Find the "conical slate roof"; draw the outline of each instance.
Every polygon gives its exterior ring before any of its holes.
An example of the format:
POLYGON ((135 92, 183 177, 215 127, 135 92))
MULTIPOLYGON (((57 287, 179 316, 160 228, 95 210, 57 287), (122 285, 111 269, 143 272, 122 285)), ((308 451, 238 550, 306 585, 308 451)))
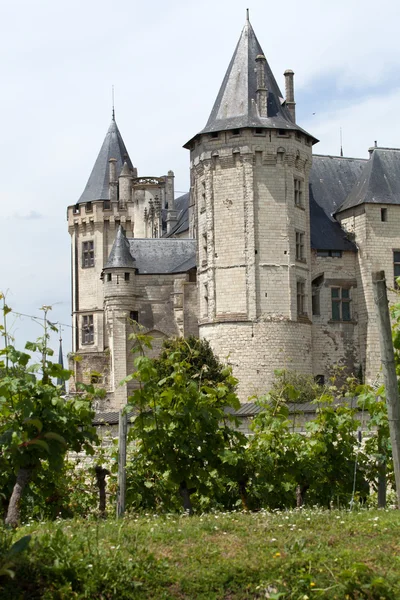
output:
POLYGON ((88 202, 98 200, 105 200, 109 199, 109 161, 112 157, 116 159, 116 171, 118 177, 125 161, 131 170, 133 167, 125 146, 125 145, 114 118, 113 118, 97 158, 86 186, 78 202, 88 202))
POLYGON ((265 67, 265 86, 268 90, 267 105, 267 116, 263 117, 259 115, 256 103, 257 91, 257 68, 256 57, 264 54, 248 18, 247 19, 209 118, 206 126, 200 133, 208 133, 248 127, 283 129, 304 131, 292 121, 289 111, 284 103, 284 99, 267 61, 264 62, 265 67))
POLYGON ((104 269, 121 268, 136 268, 135 261, 130 252, 130 246, 128 241, 124 233, 122 226, 120 225, 118 229, 116 237, 107 262, 104 269))
POLYGON ((365 203, 400 204, 400 150, 387 148, 374 148, 370 159, 366 161, 366 165, 361 175, 348 196, 337 212, 340 212, 359 205, 365 203))

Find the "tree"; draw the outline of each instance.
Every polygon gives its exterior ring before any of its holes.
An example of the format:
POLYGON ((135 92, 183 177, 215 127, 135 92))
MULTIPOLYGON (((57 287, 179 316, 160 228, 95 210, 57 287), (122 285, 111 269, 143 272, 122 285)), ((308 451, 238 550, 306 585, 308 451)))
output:
POLYGON ((5 341, 5 346, 0 352, 0 464, 8 466, 7 473, 8 485, 12 485, 12 493, 8 500, 6 524, 16 527, 20 514, 20 501, 26 485, 31 481, 37 479, 44 467, 57 471, 61 470, 67 450, 78 452, 83 449, 89 454, 93 453, 92 443, 97 441, 96 431, 92 424, 94 413, 91 407, 91 396, 88 387, 83 395, 66 399, 61 396, 61 387, 53 384, 53 379, 68 379, 71 373, 48 359, 53 354, 47 345, 49 340, 47 314, 50 307, 44 307, 44 334, 36 343, 28 342, 24 348, 30 352, 38 352, 42 355, 39 364, 30 364, 31 356, 28 352, 19 351, 10 342, 6 324, 10 308, 6 305, 4 295, 0 295, 3 300, 4 325, 0 327, 5 341))
POLYGON ((136 442, 137 463, 144 462, 149 471, 162 472, 164 480, 171 490, 175 488, 181 497, 184 510, 192 513, 191 495, 195 492, 208 494, 210 482, 214 473, 223 473, 225 463, 232 464, 233 460, 227 460, 227 452, 233 453, 245 443, 245 437, 231 426, 236 421, 231 413, 241 406, 233 390, 237 382, 232 376, 229 368, 217 367, 217 361, 211 361, 217 375, 213 381, 203 364, 202 352, 210 353, 208 346, 184 340, 167 344, 158 361, 145 356, 145 346, 150 347, 150 340, 141 333, 133 335, 136 343, 135 349, 140 355, 134 360, 136 371, 125 381, 136 380, 139 386, 128 400, 127 410, 135 413, 130 431, 130 438, 136 442), (160 380, 160 371, 165 375, 160 380))

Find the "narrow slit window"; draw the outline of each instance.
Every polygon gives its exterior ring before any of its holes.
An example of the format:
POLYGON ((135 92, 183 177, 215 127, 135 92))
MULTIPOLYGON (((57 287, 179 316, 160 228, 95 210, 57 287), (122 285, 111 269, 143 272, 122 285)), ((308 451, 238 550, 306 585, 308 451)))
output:
POLYGON ((400 277, 400 250, 397 250, 393 251, 393 258, 394 278, 394 285, 395 289, 400 289, 400 287, 397 282, 397 278, 400 277))
POLYGON ((298 316, 303 316, 307 314, 306 307, 305 283, 304 281, 297 281, 297 312, 298 316))
POLYGON ((382 222, 386 222, 387 221, 388 213, 388 209, 386 208, 381 208, 381 220, 382 222))

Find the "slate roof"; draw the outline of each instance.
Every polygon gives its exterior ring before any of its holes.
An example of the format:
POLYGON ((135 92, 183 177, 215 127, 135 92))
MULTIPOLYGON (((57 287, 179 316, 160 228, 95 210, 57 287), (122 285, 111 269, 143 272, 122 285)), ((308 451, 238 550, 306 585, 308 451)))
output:
POLYGON ((359 205, 365 203, 400 204, 400 149, 380 148, 374 148, 371 156, 351 192, 342 204, 337 207, 339 212, 359 205))
POLYGON ((367 159, 360 159, 318 155, 313 155, 313 161, 309 179, 310 213, 311 247, 320 250, 330 250, 357 251, 355 244, 346 237, 346 233, 335 219, 333 215, 350 193, 360 177, 368 161, 367 159))
POLYGON ((183 233, 189 229, 189 208, 190 194, 189 192, 175 199, 175 210, 178 211, 178 221, 174 227, 166 237, 169 237, 183 233))
MULTIPOLYGON (((257 81, 256 57, 264 54, 251 25, 247 20, 232 58, 205 128, 200 133, 214 132, 232 129, 249 127, 275 129, 298 130, 310 135, 292 121, 288 109, 284 103, 284 99, 267 61, 265 61, 265 86, 268 90, 267 105, 267 117, 260 117, 256 103, 257 81)), ((189 146, 190 140, 185 146, 189 146)))
MULTIPOLYGON (((235 416, 245 418, 250 418, 255 416, 261 411, 261 407, 255 402, 245 402, 240 404, 240 408, 236 410, 230 408, 226 409, 226 412, 235 416)), ((304 403, 288 403, 289 415, 300 414, 315 414, 318 407, 317 405, 310 402, 304 403)), ((113 425, 118 424, 119 418, 119 412, 110 411, 108 412, 96 413, 93 421, 93 425, 113 425)), ((336 398, 333 402, 333 407, 347 406, 351 408, 357 408, 357 397, 351 398, 336 398)), ((135 414, 131 411, 128 415, 128 421, 135 414)))
POLYGON ((116 237, 107 262, 104 269, 121 268, 137 268, 136 262, 130 252, 130 246, 128 241, 125 235, 121 225, 120 225, 118 229, 116 237))
POLYGON ((161 274, 185 272, 196 265, 196 240, 185 238, 167 238, 145 239, 134 238, 129 240, 131 255, 135 257, 135 266, 138 270, 138 274, 161 274))
POLYGON ((113 119, 108 130, 86 186, 78 202, 79 203, 88 202, 98 200, 105 200, 109 199, 109 161, 112 157, 116 159, 116 169, 117 177, 120 173, 124 163, 126 161, 129 168, 133 170, 133 166, 115 120, 113 119))

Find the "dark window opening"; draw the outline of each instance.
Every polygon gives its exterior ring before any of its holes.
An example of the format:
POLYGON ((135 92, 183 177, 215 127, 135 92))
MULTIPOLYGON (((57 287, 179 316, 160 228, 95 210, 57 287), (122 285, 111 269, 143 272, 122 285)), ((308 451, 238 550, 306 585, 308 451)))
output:
POLYGON ((381 208, 381 220, 382 222, 386 222, 387 220, 388 212, 387 208, 381 208))
POLYGON ((94 266, 94 242, 92 241, 87 241, 82 243, 82 266, 83 268, 92 267, 94 266))
POLYGON ((306 306, 305 283, 304 281, 297 281, 297 312, 298 316, 307 315, 306 306))
POLYGON ((233 130, 232 131, 232 135, 235 136, 239 136, 241 132, 240 129, 235 129, 233 130))
POLYGON ((301 261, 305 261, 304 247, 304 243, 305 235, 303 232, 300 232, 296 231, 296 260, 301 261))
POLYGON ((254 134, 257 135, 265 135, 265 130, 261 128, 257 128, 254 130, 254 134))
POLYGON ((294 181, 294 201, 295 205, 299 207, 303 207, 303 181, 299 179, 295 178, 294 181))
POLYGON ((220 138, 219 137, 219 133, 217 132, 212 132, 211 134, 211 138, 216 139, 220 138))
POLYGON ((124 279, 127 283, 130 279, 130 274, 129 272, 125 272, 124 275, 124 279))
POLYGON ((393 256, 394 276, 394 285, 395 289, 400 289, 400 287, 397 282, 397 278, 400 277, 400 250, 395 250, 397 251, 393 251, 393 256))
POLYGON ((342 251, 340 250, 317 250, 317 256, 320 257, 325 257, 342 258, 342 251))
POLYGON ((92 202, 87 202, 86 205, 86 210, 87 214, 88 212, 92 212, 93 210, 92 202))
POLYGON ((325 376, 321 374, 317 375, 316 375, 314 379, 317 384, 322 386, 323 385, 325 384, 325 376))
POLYGON ((139 318, 139 314, 138 311, 130 311, 130 319, 133 321, 138 322, 139 318))
POLYGON ((79 215, 80 213, 80 206, 77 204, 76 204, 73 209, 73 214, 75 215, 79 215))
POLYGON ((278 132, 278 136, 283 137, 289 137, 289 132, 283 129, 279 129, 278 132))
POLYGON ((112 275, 111 273, 107 273, 107 282, 111 282, 112 280, 112 275))
POLYGON ((318 316, 320 315, 320 293, 322 284, 324 279, 324 275, 322 274, 314 279, 312 282, 312 314, 318 316))
POLYGON ((110 210, 111 208, 111 204, 110 200, 104 200, 103 206, 104 210, 110 210))
POLYGON ((351 316, 350 303, 351 301, 349 288, 333 287, 331 290, 332 318, 333 321, 351 321, 351 316))
POLYGON ((82 317, 82 345, 94 344, 94 324, 93 315, 86 315, 82 317))

